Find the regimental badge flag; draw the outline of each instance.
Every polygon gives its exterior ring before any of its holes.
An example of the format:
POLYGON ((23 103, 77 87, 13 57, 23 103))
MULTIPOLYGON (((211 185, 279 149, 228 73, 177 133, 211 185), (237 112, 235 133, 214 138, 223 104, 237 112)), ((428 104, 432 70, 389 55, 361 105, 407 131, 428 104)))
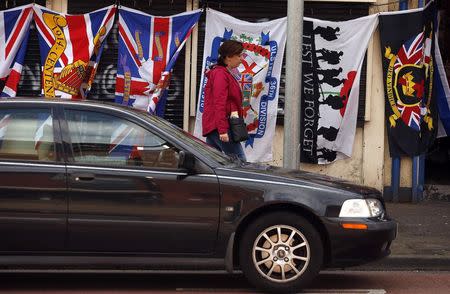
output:
POLYGON ((42 69, 42 81, 43 93, 45 97, 57 97, 77 99, 85 99, 91 87, 101 55, 106 38, 113 25, 116 8, 114 5, 85 14, 79 15, 60 14, 38 5, 34 5, 34 18, 38 32, 40 48, 42 69))
POLYGON ((32 5, 26 5, 3 11, 0 11, 0 94, 1 97, 15 97, 16 95, 18 83, 19 83, 27 47, 30 23, 32 18, 32 5))
POLYGON ((361 70, 368 43, 378 21, 376 14, 351 20, 340 22, 323 21, 304 17, 302 57, 302 73, 300 151, 300 162, 324 164, 330 163, 336 160, 351 157, 354 141, 357 119, 361 70))
POLYGON ((381 51, 383 62, 383 72, 384 76, 387 126, 390 153, 391 157, 408 156, 416 156, 426 152, 435 139, 438 123, 436 93, 433 81, 435 64, 434 62, 435 46, 436 10, 435 3, 431 2, 424 9, 420 9, 380 14, 381 51))
POLYGON ((118 66, 116 84, 116 103, 130 106, 163 116, 164 112, 167 90, 171 74, 177 58, 192 30, 199 20, 202 10, 196 10, 166 17, 154 16, 132 9, 121 6, 119 10, 119 47, 118 66))
POLYGON ((243 143, 245 154, 248 161, 253 162, 266 162, 272 160, 272 148, 275 131, 278 106, 278 98, 280 78, 286 37, 287 17, 266 22, 252 23, 240 20, 228 15, 208 8, 206 18, 206 29, 202 72, 194 135, 205 140, 202 136, 202 119, 204 99, 204 90, 207 80, 205 73, 212 65, 217 63, 218 50, 223 41, 231 39, 243 42, 244 48, 242 64, 235 70, 234 74, 241 86, 243 97, 243 112, 249 135, 249 139, 243 143))

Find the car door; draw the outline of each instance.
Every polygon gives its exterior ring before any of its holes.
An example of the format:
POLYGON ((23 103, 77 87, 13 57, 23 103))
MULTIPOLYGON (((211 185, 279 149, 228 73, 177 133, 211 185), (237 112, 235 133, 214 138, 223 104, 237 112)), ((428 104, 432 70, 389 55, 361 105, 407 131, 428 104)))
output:
MULTIPOLYGON (((68 223, 69 239, 68 243, 70 251, 180 253, 209 253, 213 251, 217 235, 219 214, 219 185, 216 177, 201 177, 194 174, 190 175, 178 168, 179 148, 144 124, 139 124, 122 117, 99 111, 65 108, 67 140, 72 155, 68 163, 69 208, 68 223)), ((198 173, 214 173, 209 168, 199 162, 198 173)))
POLYGON ((61 158, 61 142, 59 132, 59 124, 54 119, 53 110, 49 107, 45 107, 37 105, 27 105, 15 103, 2 103, 0 107, 0 237, 0 251, 30 252, 35 251, 57 251, 64 250, 66 231, 66 215, 67 211, 65 163, 61 158))

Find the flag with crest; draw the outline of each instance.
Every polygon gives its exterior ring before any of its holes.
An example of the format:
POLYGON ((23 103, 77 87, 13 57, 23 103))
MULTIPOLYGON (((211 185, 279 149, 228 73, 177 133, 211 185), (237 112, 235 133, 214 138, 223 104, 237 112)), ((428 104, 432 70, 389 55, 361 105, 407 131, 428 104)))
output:
POLYGON ((383 13, 380 16, 380 24, 381 44, 386 102, 386 114, 390 153, 392 157, 405 156, 415 156, 426 153, 436 137, 438 122, 438 114, 436 99, 436 88, 433 83, 435 71, 435 53, 436 7, 434 2, 430 2, 425 8, 404 11, 383 13))
POLYGON ((267 162, 272 160, 272 149, 275 132, 278 107, 278 97, 283 57, 286 40, 287 17, 264 22, 254 23, 241 20, 209 8, 206 15, 206 26, 202 74, 197 110, 194 135, 204 140, 202 133, 202 121, 204 101, 204 90, 208 79, 205 74, 211 66, 217 63, 219 46, 226 40, 236 40, 242 42, 244 49, 240 66, 234 69, 232 73, 240 84, 243 96, 242 110, 249 135, 249 140, 242 142, 246 157, 249 162, 267 162))
POLYGON ((163 117, 166 96, 171 74, 177 58, 185 43, 199 19, 202 11, 196 10, 165 17, 149 15, 140 11, 121 6, 119 10, 119 45, 118 66, 116 84, 116 103, 132 106, 163 117))
POLYGON ((29 33, 30 24, 32 17, 32 5, 26 5, 3 11, 0 11, 0 93, 0 97, 15 97, 20 79, 26 51, 29 33))
POLYGON ((40 48, 42 69, 42 85, 44 97, 58 97, 76 99, 85 99, 91 87, 101 55, 106 38, 113 25, 116 6, 114 5, 100 9, 90 13, 80 15, 60 14, 38 5, 34 5, 34 18, 38 32, 40 48))

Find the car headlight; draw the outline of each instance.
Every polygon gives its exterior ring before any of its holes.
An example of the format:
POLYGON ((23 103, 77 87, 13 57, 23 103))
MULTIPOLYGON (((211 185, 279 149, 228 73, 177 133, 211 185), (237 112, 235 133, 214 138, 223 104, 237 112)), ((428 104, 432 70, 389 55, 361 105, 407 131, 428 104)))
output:
POLYGON ((380 201, 376 199, 349 199, 344 202, 341 208, 340 212, 339 217, 376 217, 381 215, 384 211, 383 207, 380 201))

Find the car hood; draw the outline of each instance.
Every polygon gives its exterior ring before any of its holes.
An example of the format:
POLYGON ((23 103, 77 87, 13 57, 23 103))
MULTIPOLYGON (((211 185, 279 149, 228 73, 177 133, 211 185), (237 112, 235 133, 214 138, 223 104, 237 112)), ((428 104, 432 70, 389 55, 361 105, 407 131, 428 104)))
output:
POLYGON ((365 186, 354 184, 344 180, 330 176, 297 170, 288 169, 264 164, 247 163, 235 166, 231 169, 238 171, 242 171, 248 173, 253 173, 267 180, 272 180, 280 182, 291 182, 311 183, 332 188, 343 190, 359 194, 364 196, 368 196, 377 198, 381 198, 381 193, 377 190, 373 188, 365 186))

